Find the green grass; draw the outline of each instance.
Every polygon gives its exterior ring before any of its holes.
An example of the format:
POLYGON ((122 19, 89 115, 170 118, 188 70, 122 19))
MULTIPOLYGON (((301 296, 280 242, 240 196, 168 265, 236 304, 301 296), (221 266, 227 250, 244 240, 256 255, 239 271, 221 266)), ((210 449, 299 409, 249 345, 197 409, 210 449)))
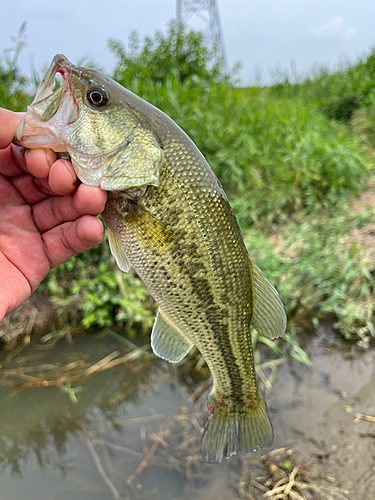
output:
MULTIPOLYGON (((295 340, 296 328, 312 329, 328 316, 334 316, 337 328, 346 338, 357 340, 364 348, 375 334, 373 325, 374 297, 374 269, 358 257, 359 248, 347 238, 355 227, 367 225, 372 218, 365 214, 352 215, 347 200, 363 191, 374 170, 375 121, 375 53, 332 74, 322 70, 294 85, 286 79, 269 88, 239 88, 234 86, 235 71, 223 78, 220 64, 213 64, 213 55, 204 48, 201 36, 178 31, 172 24, 165 35, 160 33, 142 42, 133 34, 128 49, 119 42, 111 41, 111 48, 118 60, 114 76, 122 84, 164 111, 184 129, 205 156, 226 190, 242 229, 249 252, 280 292, 288 314, 290 329, 288 340, 296 356, 302 355, 295 340)), ((151 328, 155 307, 139 280, 133 273, 126 275, 118 272, 106 244, 74 258, 50 274, 43 283, 52 303, 65 319, 83 328, 116 326, 130 333, 151 328)), ((30 100, 25 79, 21 76, 16 57, 0 62, 0 106, 22 110, 30 100)))
POLYGON ((26 43, 26 23, 22 23, 17 36, 13 40, 14 46, 5 50, 3 55, 0 59, 0 107, 16 111, 24 111, 31 102, 32 98, 29 94, 28 89, 28 79, 22 74, 18 65, 18 58, 26 43))
POLYGON ((374 296, 375 288, 375 267, 359 257, 359 246, 349 236, 355 229, 367 224, 369 219, 366 214, 351 215, 349 206, 342 206, 339 215, 334 217, 321 213, 295 217, 277 229, 276 233, 266 236, 258 230, 250 230, 245 233, 245 242, 250 254, 277 288, 284 302, 291 327, 296 326, 310 332, 318 327, 319 323, 329 317, 336 317, 335 326, 348 340, 356 340, 362 348, 366 348, 375 331, 373 326, 375 306, 374 296))
POLYGON ((364 107, 371 108, 373 107, 375 96, 375 49, 372 49, 369 54, 359 59, 355 64, 345 63, 339 69, 334 72, 330 72, 324 67, 316 70, 310 76, 300 78, 300 82, 296 84, 291 84, 287 77, 281 78, 278 84, 271 88, 271 93, 278 95, 282 95, 291 98, 300 96, 307 102, 316 104, 327 117, 345 122, 350 122, 357 110, 364 107))

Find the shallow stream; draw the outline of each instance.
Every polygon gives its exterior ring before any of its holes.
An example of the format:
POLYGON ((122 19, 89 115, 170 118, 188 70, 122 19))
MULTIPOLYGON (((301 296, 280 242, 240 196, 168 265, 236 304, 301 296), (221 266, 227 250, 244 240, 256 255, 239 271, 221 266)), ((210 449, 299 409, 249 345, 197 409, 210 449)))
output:
MULTIPOLYGON (((204 369, 194 369, 187 363, 175 366, 157 359, 146 350, 133 351, 128 361, 101 372, 100 364, 90 371, 89 367, 113 353, 113 360, 120 359, 132 350, 110 337, 100 339, 93 335, 74 337, 73 344, 61 339, 52 350, 38 342, 15 356, 8 364, 2 356, 0 374, 0 500, 107 500, 111 498, 167 500, 232 500, 239 497, 233 478, 239 473, 241 462, 235 457, 220 465, 207 465, 199 455, 200 436, 206 417, 205 402, 209 389, 209 373, 204 369), (55 387, 34 387, 43 379, 58 381, 55 387), (85 377, 70 382, 67 374, 83 372, 85 377)), ((331 331, 322 329, 306 347, 313 364, 312 371, 293 360, 278 366, 272 392, 266 396, 275 431, 273 448, 297 446, 302 453, 314 444, 309 430, 318 425, 327 409, 341 400, 345 412, 345 399, 353 397, 371 378, 374 366, 374 351, 363 353, 338 341, 331 331)), ((140 346, 148 341, 143 337, 134 341, 140 346)), ((263 450, 253 456, 261 456, 263 450)))

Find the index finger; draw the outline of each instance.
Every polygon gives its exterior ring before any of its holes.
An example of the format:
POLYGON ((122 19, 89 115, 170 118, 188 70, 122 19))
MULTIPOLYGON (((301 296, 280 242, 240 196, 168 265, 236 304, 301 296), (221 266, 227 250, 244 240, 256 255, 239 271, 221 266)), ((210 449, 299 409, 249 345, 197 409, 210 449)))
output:
POLYGON ((41 179, 47 179, 49 175, 50 169, 53 164, 58 158, 57 154, 50 150, 27 150, 14 144, 10 145, 13 140, 15 132, 24 114, 25 113, 16 113, 0 107, 0 173, 9 178, 16 177, 26 172, 31 174, 35 177, 41 179))
POLYGON ((13 139, 16 129, 22 117, 22 116, 6 109, 0 108, 0 149, 4 149, 8 147, 11 143, 13 139))
POLYGON ((12 112, 6 109, 0 108, 0 173, 6 177, 13 177, 23 173, 22 169, 15 163, 12 153, 12 146, 10 145, 13 139, 17 127, 22 117, 22 114, 12 112))

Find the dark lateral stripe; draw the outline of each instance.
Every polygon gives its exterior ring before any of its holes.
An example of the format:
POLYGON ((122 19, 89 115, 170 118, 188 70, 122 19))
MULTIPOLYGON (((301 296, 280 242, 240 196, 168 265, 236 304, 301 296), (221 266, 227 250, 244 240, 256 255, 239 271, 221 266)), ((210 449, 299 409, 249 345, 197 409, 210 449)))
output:
POLYGON ((223 325, 222 323, 220 330, 220 334, 216 337, 218 341, 220 354, 221 354, 225 361, 225 365, 228 373, 228 377, 230 381, 231 387, 231 393, 230 395, 233 399, 243 401, 243 383, 240 372, 237 359, 233 351, 231 340, 233 336, 234 332, 230 332, 228 325, 223 325))
MULTIPOLYGON (((218 305, 211 287, 210 281, 208 277, 201 274, 196 275, 203 263, 198 264, 188 259, 180 259, 177 261, 181 271, 189 280, 193 291, 197 290, 196 298, 199 302, 201 311, 204 312, 207 322, 211 326, 213 334, 218 346, 219 353, 225 364, 226 374, 222 373, 222 377, 226 376, 230 382, 231 388, 231 397, 237 397, 242 394, 242 381, 236 358, 233 351, 230 339, 230 334, 228 326, 223 323, 223 312, 226 308, 218 305)), ((179 237, 186 238, 189 242, 189 252, 199 251, 197 246, 191 240, 191 235, 180 228, 179 237)), ((216 362, 213 370, 218 371, 218 366, 216 362)), ((211 274, 212 271, 208 269, 207 275, 211 274)))

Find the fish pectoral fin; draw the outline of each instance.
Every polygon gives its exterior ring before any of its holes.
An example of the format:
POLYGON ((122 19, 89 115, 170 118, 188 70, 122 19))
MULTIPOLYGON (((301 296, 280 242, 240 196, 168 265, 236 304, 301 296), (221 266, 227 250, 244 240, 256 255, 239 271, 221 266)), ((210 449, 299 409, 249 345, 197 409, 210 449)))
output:
POLYGON ((124 223, 130 226, 137 236, 140 241, 149 248, 163 253, 163 249, 172 245, 175 241, 175 235, 164 222, 161 221, 141 207, 132 201, 129 201, 126 216, 124 216, 124 223))
POLYGON ((253 314, 251 324, 252 327, 265 337, 271 339, 275 339, 281 336, 285 333, 286 325, 287 320, 283 304, 277 291, 250 257, 250 270, 252 279, 253 291, 253 314))
POLYGON ((113 255, 120 270, 124 272, 129 272, 131 266, 128 260, 117 239, 111 230, 107 226, 107 231, 110 249, 112 254, 113 255))
POLYGON ((182 360, 190 351, 194 344, 188 339, 181 332, 163 312, 159 307, 153 327, 151 338, 151 346, 153 351, 157 356, 167 360, 168 362, 176 363, 182 360))

